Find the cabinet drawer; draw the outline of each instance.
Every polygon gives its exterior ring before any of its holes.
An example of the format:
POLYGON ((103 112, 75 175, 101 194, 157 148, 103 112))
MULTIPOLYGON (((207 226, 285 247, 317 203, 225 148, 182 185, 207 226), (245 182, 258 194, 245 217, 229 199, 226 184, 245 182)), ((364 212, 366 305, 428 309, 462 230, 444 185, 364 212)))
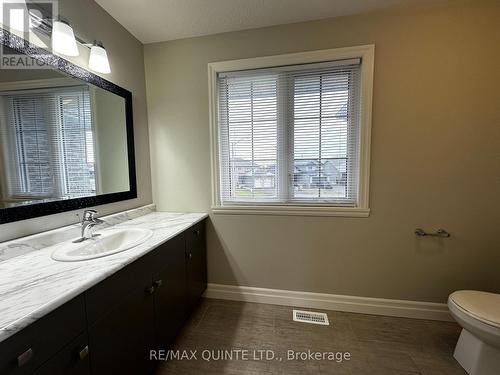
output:
POLYGON ((85 331, 86 320, 85 319, 84 300, 82 296, 78 296, 32 324, 13 336, 0 343, 0 374, 11 374, 15 375, 30 374, 37 368, 52 357, 64 347, 79 335, 85 331))
POLYGON ((86 333, 84 333, 74 340, 43 365, 35 371, 34 375, 86 375, 90 374, 89 350, 88 343, 88 339, 86 333))

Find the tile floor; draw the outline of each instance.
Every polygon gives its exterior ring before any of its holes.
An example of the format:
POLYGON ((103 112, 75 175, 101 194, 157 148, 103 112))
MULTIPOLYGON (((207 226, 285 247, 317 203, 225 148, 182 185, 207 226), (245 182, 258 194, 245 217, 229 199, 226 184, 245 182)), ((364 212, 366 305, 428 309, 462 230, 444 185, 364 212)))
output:
POLYGON ((291 307, 208 299, 203 299, 198 308, 184 328, 177 340, 174 349, 185 350, 196 350, 197 360, 174 360, 161 363, 155 375, 232 374, 287 374, 392 375, 461 375, 467 374, 452 357, 453 349, 460 332, 459 326, 451 322, 443 322, 326 311, 331 324, 327 326, 293 322, 291 307), (304 352, 309 351, 350 353, 351 359, 339 362, 328 360, 288 360, 288 350, 304 352), (250 360, 205 361, 202 356, 210 356, 229 349, 246 350, 250 360), (253 360, 254 354, 258 359, 261 353, 253 350, 271 350, 277 359, 271 360, 253 360))

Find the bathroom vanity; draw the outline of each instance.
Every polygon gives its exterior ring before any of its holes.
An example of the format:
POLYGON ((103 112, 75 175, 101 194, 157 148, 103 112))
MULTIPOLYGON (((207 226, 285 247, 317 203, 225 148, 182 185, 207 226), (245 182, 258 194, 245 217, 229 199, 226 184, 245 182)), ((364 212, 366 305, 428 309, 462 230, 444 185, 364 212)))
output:
POLYGON ((154 369, 155 361, 149 360, 149 350, 168 349, 195 307, 206 287, 205 214, 174 214, 154 212, 115 226, 151 228, 154 235, 140 246, 106 257, 77 262, 57 262, 50 258, 53 246, 0 263, 0 271, 13 270, 16 265, 29 269, 17 271, 20 279, 10 279, 12 285, 8 286, 9 274, 0 275, 0 311, 4 314, 0 319, 0 374, 146 374, 154 369))
MULTIPOLYGON (((153 370, 154 362, 149 360, 149 350, 168 349, 206 288, 205 214, 163 213, 146 206, 136 210, 149 212, 138 214, 129 212, 113 215, 126 217, 120 221, 115 217, 104 223, 90 215, 83 216, 82 224, 101 225, 101 237, 85 236, 85 227, 71 226, 50 232, 0 244, 0 374, 145 374, 153 370)), ((0 41, 3 55, 37 62, 39 69, 0 70, 0 225, 75 210, 79 210, 137 198, 132 92, 111 82, 0 27, 0 41)), ((0 232, 2 240, 14 238, 7 230, 0 232)))
MULTIPOLYGON (((168 349, 206 287, 205 214, 178 214, 159 212, 147 207, 115 215, 105 223, 90 216, 83 216, 82 224, 91 219, 90 226, 100 225, 101 237, 85 237, 85 227, 70 226, 51 232, 0 244, 0 374, 143 374, 152 371, 155 362, 149 360, 149 350, 168 349)), ((0 224, 133 199, 137 197, 132 92, 0 28, 3 54, 37 60, 44 69, 4 70, 0 75, 0 132, 0 224)), ((1 232, 2 238, 13 238, 6 232, 1 232)))

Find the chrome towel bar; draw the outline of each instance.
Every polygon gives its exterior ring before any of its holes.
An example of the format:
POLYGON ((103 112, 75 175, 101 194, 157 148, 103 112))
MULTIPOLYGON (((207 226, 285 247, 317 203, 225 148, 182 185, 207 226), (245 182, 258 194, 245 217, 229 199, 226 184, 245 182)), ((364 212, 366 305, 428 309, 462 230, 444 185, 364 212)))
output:
POLYGON ((430 232, 426 232, 422 229, 420 228, 416 228, 414 234, 415 232, 415 235, 423 237, 424 236, 430 236, 434 237, 447 238, 451 236, 447 231, 443 229, 439 229, 435 232, 429 233, 430 232))

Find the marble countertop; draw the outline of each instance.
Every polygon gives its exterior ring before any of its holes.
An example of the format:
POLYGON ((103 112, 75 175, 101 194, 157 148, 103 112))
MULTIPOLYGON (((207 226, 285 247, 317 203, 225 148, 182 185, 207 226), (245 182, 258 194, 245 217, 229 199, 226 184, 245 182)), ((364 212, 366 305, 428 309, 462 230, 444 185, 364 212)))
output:
POLYGON ((203 213, 180 213, 153 212, 113 225, 114 228, 132 227, 137 228, 148 228, 154 231, 152 237, 142 244, 136 247, 117 254, 91 260, 75 262, 62 262, 54 261, 51 257, 53 246, 43 247, 6 260, 0 263, 0 341, 4 340, 111 275, 166 241, 208 216, 203 213))

